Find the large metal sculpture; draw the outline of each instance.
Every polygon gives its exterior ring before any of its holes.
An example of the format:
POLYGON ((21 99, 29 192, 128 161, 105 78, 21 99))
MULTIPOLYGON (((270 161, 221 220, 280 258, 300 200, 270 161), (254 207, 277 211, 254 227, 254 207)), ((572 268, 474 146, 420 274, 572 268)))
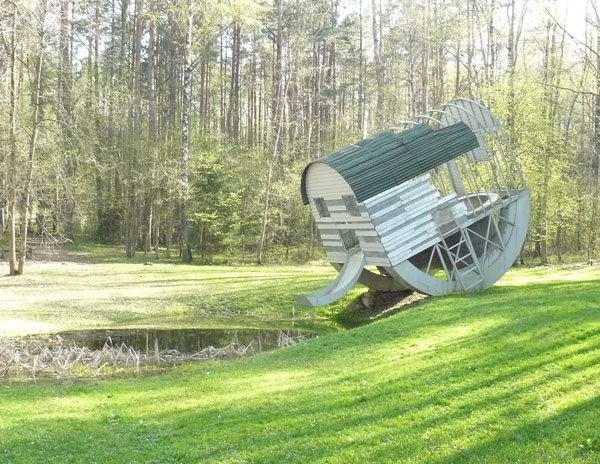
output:
POLYGON ((521 171, 499 122, 483 105, 461 97, 391 129, 376 134, 309 164, 302 174, 301 192, 304 203, 310 206, 329 261, 340 271, 338 277, 324 289, 310 295, 295 297, 299 303, 310 306, 329 304, 344 295, 358 281, 370 288, 382 291, 398 291, 410 289, 429 295, 440 295, 452 292, 482 290, 494 284, 515 261, 524 242, 530 215, 530 198, 521 171))

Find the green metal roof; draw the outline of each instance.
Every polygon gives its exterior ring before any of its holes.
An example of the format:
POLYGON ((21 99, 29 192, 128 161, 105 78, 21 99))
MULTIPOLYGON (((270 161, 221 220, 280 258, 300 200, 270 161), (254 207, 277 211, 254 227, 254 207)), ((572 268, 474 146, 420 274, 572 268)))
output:
POLYGON ((351 146, 345 147, 309 164, 303 171, 301 183, 301 194, 305 205, 309 202, 306 192, 306 176, 309 166, 315 163, 324 163, 336 170, 348 183, 352 189, 359 203, 426 172, 479 146, 476 136, 466 124, 460 123, 434 130, 423 124, 419 124, 399 133, 388 131, 380 132, 351 146))

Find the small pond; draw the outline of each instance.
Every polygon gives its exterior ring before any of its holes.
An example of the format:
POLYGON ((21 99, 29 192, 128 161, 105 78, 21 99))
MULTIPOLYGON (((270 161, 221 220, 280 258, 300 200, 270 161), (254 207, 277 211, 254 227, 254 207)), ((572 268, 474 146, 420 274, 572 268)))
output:
POLYGON ((133 370, 138 373, 143 369, 162 367, 188 361, 200 361, 217 358, 237 357, 288 346, 316 336, 316 334, 290 330, 236 329, 123 329, 119 330, 96 330, 63 332, 55 334, 29 336, 15 339, 0 339, 0 378, 20 378, 90 376, 133 370))
POLYGON ((107 344, 114 346, 125 345, 141 353, 149 354, 174 350, 184 354, 196 353, 210 347, 223 348, 231 344, 242 346, 252 345, 255 351, 263 351, 285 346, 299 339, 309 338, 314 335, 294 330, 239 329, 235 330, 229 329, 123 329, 119 330, 95 330, 60 332, 56 335, 65 341, 92 350, 100 350, 107 344))

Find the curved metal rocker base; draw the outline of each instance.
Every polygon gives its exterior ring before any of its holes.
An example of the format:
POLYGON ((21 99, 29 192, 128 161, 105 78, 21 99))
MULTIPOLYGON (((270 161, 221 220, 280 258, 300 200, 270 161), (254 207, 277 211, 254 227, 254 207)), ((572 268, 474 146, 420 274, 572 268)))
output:
MULTIPOLYGON (((371 289, 382 292, 399 292, 409 290, 409 288, 390 277, 375 273, 367 269, 363 269, 358 279, 358 282, 371 289)), ((338 263, 332 263, 333 267, 340 271, 343 269, 343 265, 338 263)))
POLYGON ((436 278, 424 272, 407 260, 386 270, 394 279, 412 290, 432 296, 439 296, 450 293, 463 290, 468 292, 485 290, 491 286, 504 275, 517 259, 526 236, 530 212, 530 198, 528 194, 523 194, 520 198, 501 209, 500 214, 507 225, 503 235, 504 250, 486 255, 481 263, 481 280, 465 289, 459 280, 444 280, 436 278))
POLYGON ((319 306, 329 304, 340 298, 348 292, 355 284, 359 279, 366 263, 363 251, 358 251, 348 257, 346 262, 343 266, 336 279, 327 286, 319 291, 309 295, 300 295, 294 296, 297 303, 306 306, 319 306))

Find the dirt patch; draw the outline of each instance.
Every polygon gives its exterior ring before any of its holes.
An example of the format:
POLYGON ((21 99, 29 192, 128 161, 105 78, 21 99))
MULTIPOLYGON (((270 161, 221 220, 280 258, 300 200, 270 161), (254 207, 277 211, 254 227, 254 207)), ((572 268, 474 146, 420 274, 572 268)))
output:
POLYGON ((67 242, 63 240, 59 240, 54 238, 45 237, 34 235, 29 235, 27 243, 27 251, 26 260, 34 262, 50 262, 73 261, 77 261, 77 255, 66 250, 64 246, 67 242))
POLYGON ((363 307, 369 314, 371 319, 375 319, 388 316, 417 305, 429 297, 428 296, 415 292, 409 290, 401 292, 381 292, 370 290, 361 295, 360 302, 363 307))

